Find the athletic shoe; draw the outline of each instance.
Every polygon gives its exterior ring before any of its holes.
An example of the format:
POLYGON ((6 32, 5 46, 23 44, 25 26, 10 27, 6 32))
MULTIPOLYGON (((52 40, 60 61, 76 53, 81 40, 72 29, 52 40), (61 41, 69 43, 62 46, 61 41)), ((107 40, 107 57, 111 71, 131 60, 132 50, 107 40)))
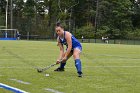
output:
POLYGON ((83 72, 82 74, 82 72, 78 72, 78 77, 82 77, 83 72))
POLYGON ((59 67, 53 71, 61 71, 59 72, 64 71, 64 68, 62 68, 59 67))

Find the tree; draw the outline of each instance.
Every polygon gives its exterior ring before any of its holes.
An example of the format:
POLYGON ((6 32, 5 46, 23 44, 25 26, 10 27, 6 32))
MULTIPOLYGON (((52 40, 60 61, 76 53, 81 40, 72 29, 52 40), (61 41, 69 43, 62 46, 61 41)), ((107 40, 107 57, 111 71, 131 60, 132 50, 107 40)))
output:
POLYGON ((139 26, 140 22, 140 1, 138 0, 139 1, 131 0, 132 4, 133 4, 132 7, 133 14, 132 17, 132 22, 134 27, 136 28, 140 28, 140 24, 139 26))
MULTIPOLYGON (((129 38, 131 34, 132 35, 135 36, 137 32, 139 35, 140 23, 140 0, 27 0, 28 1, 24 2, 25 0, 13 0, 13 22, 14 27, 12 28, 17 28, 22 32, 20 33, 27 34, 25 33, 29 32, 32 34, 38 34, 44 37, 48 37, 49 36, 54 37, 55 35, 54 29, 56 21, 60 21, 65 27, 67 31, 68 30, 74 34, 79 34, 75 36, 81 37, 79 36, 84 35, 88 38, 95 38, 95 34, 97 35, 97 38, 101 38, 102 35, 108 36, 111 38, 129 38), (97 28, 97 32, 95 33, 95 28, 97 28), (98 7, 97 5, 97 1, 98 1, 98 7), (95 23, 97 23, 97 27, 95 23), (90 36, 87 35, 90 34, 90 36), (88 34, 85 33, 87 32, 88 34)), ((0 24, 4 23, 4 21, 2 21, 3 18, 4 20, 6 0, 1 0, 0 3, 0 24)))
POLYGON ((24 12, 23 13, 24 4, 23 0, 13 0, 13 12, 14 16, 21 17, 22 17, 24 12))
POLYGON ((0 3, 0 14, 6 13, 5 12, 6 4, 6 0, 1 0, 0 3))
MULTIPOLYGON (((3 26, 4 26, 5 20, 5 16, 6 12, 5 14, 6 10, 6 1, 5 0, 1 0, 0 2, 0 26, 2 25, 3 26)), ((4 27, 0 27, 1 29, 2 28, 4 27)))
POLYGON ((27 2, 25 4, 24 11, 23 9, 24 14, 26 17, 30 17, 31 18, 35 16, 35 6, 36 4, 34 0, 27 0, 27 2))
POLYGON ((120 37, 118 38, 123 38, 126 33, 126 31, 127 31, 131 30, 132 26, 131 17, 132 14, 131 9, 131 5, 132 3, 128 0, 122 0, 124 1, 120 0, 115 1, 109 0, 103 0, 105 1, 100 1, 99 8, 99 29, 103 27, 101 26, 106 26, 110 28, 111 29, 107 31, 108 35, 115 37, 117 36, 117 38, 120 37), (116 29, 120 30, 119 31, 119 33, 118 34, 114 35, 116 34, 112 34, 114 33, 110 31, 114 31, 116 29), (119 34, 119 36, 117 35, 119 34))

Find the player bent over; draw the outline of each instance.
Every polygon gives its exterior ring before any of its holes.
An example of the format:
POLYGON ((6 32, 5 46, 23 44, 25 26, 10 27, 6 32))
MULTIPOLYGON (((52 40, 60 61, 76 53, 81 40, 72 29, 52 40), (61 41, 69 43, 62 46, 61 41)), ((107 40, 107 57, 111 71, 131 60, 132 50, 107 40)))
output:
POLYGON ((80 54, 82 50, 82 47, 80 43, 70 32, 66 31, 64 31, 64 28, 60 25, 62 24, 57 24, 57 27, 56 25, 55 30, 58 36, 57 39, 58 45, 60 48, 60 52, 59 57, 57 61, 57 65, 58 64, 60 63, 60 67, 59 67, 53 71, 64 71, 64 68, 66 64, 66 62, 73 54, 73 57, 75 61, 75 65, 77 70, 78 76, 78 77, 82 77, 81 65, 80 54), (66 47, 66 52, 64 52, 64 46, 62 45, 66 45, 67 49, 66 47), (61 64, 60 62, 61 59, 61 64))

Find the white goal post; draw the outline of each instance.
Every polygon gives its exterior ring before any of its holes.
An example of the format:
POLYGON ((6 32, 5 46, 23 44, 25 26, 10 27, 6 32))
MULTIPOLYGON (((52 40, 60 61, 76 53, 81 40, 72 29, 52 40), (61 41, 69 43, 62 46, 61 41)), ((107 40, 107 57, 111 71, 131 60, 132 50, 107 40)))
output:
POLYGON ((0 40, 16 40, 17 39, 17 35, 18 31, 17 29, 0 29, 0 40))

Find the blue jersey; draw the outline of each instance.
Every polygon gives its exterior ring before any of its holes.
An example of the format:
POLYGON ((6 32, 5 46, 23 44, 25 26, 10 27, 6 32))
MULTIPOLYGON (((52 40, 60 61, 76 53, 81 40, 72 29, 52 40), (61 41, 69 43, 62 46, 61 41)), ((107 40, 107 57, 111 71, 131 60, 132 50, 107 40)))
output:
MULTIPOLYGON (((79 41, 72 35, 71 37, 72 43, 72 50, 75 48, 80 48, 78 49, 82 50, 82 47, 79 41)), ((64 38, 60 38, 59 36, 60 43, 63 45, 66 45, 68 48, 68 45, 65 38, 65 34, 66 32, 64 30, 64 38)))

